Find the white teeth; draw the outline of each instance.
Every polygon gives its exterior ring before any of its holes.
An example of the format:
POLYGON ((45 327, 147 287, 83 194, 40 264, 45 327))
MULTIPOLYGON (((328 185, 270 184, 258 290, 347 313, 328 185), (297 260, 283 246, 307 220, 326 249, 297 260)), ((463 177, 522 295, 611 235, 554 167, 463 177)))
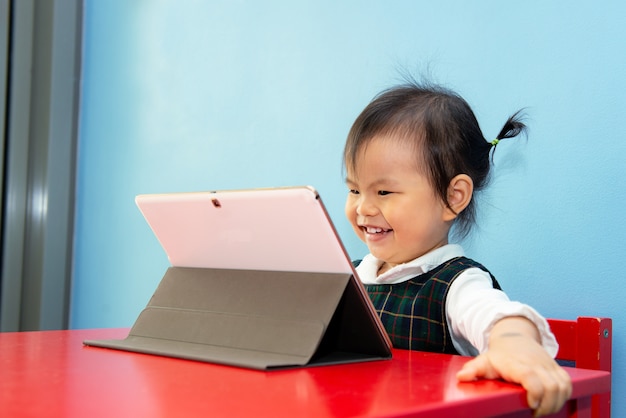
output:
POLYGON ((366 227, 366 232, 368 233, 372 233, 372 234, 376 233, 380 233, 384 231, 382 228, 378 228, 366 227))

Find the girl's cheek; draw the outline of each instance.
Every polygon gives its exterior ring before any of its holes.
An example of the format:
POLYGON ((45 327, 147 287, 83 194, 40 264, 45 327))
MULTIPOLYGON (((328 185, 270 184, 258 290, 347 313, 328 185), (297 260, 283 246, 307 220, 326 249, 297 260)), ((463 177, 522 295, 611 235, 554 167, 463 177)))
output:
POLYGON ((346 200, 345 207, 345 212, 348 217, 352 216, 351 215, 356 213, 356 206, 357 204, 355 195, 349 194, 346 200))
POLYGON ((344 209, 344 210, 346 217, 350 219, 351 214, 352 210, 351 200, 350 197, 348 197, 345 204, 344 209))

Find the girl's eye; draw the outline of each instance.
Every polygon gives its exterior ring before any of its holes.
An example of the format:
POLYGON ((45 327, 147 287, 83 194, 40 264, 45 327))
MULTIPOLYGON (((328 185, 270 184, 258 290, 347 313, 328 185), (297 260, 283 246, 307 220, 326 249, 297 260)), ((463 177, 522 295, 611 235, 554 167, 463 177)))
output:
POLYGON ((391 194, 392 192, 384 190, 382 190, 377 193, 381 196, 385 196, 391 194))
POLYGON ((359 194, 358 190, 354 189, 349 189, 349 193, 352 194, 358 195, 359 194))

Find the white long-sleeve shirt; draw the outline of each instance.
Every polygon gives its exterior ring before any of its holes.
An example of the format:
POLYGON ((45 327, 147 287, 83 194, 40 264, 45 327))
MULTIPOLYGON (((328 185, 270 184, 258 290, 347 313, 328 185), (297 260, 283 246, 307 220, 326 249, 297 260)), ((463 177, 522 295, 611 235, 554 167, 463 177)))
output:
MULTIPOLYGON (((545 318, 530 306, 516 301, 511 301, 504 292, 493 288, 490 274, 478 268, 469 268, 461 273, 452 283, 449 288, 445 306, 447 322, 455 349, 462 355, 474 356, 487 350, 490 331, 497 321, 505 317, 514 316, 526 317, 535 324, 540 333, 542 345, 553 358, 557 355, 558 345, 545 318)), ((409 262, 397 266, 378 276, 378 271, 383 261, 377 259, 369 253, 356 268, 360 280, 365 284, 394 284, 401 283, 427 272, 453 258, 465 255, 461 246, 454 244, 448 244, 409 262)))

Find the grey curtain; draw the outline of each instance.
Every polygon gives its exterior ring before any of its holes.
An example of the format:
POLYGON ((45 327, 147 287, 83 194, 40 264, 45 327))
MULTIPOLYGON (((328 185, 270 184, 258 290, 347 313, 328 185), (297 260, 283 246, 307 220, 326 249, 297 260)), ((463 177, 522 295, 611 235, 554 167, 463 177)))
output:
POLYGON ((83 1, 79 0, 0 0, 0 126, 1 142, 0 177, 2 188, 0 199, 1 274, 0 279, 0 331, 67 329, 71 280, 74 199, 78 121, 83 1))

